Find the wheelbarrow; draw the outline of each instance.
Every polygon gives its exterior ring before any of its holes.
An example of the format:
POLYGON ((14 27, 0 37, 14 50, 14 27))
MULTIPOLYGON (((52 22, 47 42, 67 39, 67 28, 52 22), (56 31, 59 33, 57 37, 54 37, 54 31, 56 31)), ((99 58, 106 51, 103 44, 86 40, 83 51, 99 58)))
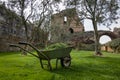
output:
POLYGON ((40 60, 40 64, 43 69, 44 69, 44 66, 42 61, 45 60, 49 63, 47 64, 49 69, 52 70, 51 62, 49 62, 53 59, 56 59, 56 67, 57 69, 58 61, 59 60, 60 60, 61 66, 66 68, 70 66, 71 64, 71 58, 70 53, 72 49, 72 47, 60 48, 61 49, 49 50, 40 50, 31 44, 26 42, 20 42, 17 44, 11 44, 10 46, 15 47, 17 47, 27 52, 40 60), (23 48, 19 45, 18 44, 25 45, 27 45, 34 49, 37 53, 38 54, 35 54, 30 51, 23 48))

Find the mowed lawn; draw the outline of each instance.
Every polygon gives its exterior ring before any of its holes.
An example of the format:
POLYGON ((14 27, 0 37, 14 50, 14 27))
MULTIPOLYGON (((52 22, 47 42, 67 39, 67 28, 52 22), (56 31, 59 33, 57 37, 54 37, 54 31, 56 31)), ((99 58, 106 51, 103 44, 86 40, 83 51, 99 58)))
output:
POLYGON ((23 56, 19 53, 21 52, 14 52, 4 53, 0 53, 0 80, 120 80, 120 54, 115 54, 103 52, 103 57, 94 56, 92 51, 78 51, 74 50, 71 52, 72 60, 71 65, 69 69, 62 68, 60 64, 58 64, 58 69, 55 68, 55 60, 52 60, 52 63, 53 71, 48 70, 45 64, 45 69, 42 69, 39 63, 39 60, 36 58, 30 55, 26 56, 23 56))

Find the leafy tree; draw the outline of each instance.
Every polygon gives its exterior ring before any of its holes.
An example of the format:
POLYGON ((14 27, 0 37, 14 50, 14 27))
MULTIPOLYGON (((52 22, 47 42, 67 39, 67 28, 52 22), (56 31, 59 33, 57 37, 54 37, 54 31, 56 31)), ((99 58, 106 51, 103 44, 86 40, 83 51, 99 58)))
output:
POLYGON ((98 28, 98 24, 103 24, 107 26, 108 26, 112 23, 119 18, 118 12, 119 8, 119 5, 120 1, 118 0, 68 0, 70 1, 66 0, 65 0, 66 2, 67 8, 71 8, 75 7, 78 12, 79 17, 80 15, 81 20, 87 19, 91 20, 93 25, 94 31, 95 47, 95 54, 99 55, 103 55, 102 54, 99 47, 100 47, 99 41, 98 28))

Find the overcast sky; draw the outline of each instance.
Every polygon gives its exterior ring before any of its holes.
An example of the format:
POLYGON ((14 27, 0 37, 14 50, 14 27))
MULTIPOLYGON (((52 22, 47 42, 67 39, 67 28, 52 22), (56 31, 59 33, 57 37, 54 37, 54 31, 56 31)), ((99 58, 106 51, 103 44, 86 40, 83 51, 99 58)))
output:
MULTIPOLYGON (((84 23, 85 31, 88 31, 93 30, 92 22, 89 20, 85 20, 84 23)), ((116 21, 119 23, 115 24, 117 23, 114 23, 108 27, 112 28, 111 29, 110 31, 114 31, 112 30, 116 27, 120 28, 120 19, 116 21)), ((98 30, 109 30, 109 28, 107 28, 107 27, 103 25, 104 26, 99 26, 98 24, 98 30)))

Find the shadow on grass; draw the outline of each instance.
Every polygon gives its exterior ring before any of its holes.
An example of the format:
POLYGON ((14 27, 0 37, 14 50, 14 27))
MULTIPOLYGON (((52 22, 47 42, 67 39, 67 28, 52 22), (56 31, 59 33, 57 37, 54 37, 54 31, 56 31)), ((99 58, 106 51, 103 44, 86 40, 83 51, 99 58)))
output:
POLYGON ((119 64, 120 58, 118 57, 105 57, 93 56, 87 56, 82 58, 88 59, 92 59, 98 61, 102 61, 114 64, 119 64))
MULTIPOLYGON (((116 78, 120 78, 120 70, 118 71, 119 70, 115 71, 108 70, 106 69, 107 70, 104 69, 103 71, 102 67, 100 68, 96 68, 90 67, 89 68, 90 64, 85 64, 83 65, 76 65, 75 67, 75 65, 71 67, 68 69, 61 69, 55 70, 52 72, 63 76, 64 76, 64 78, 68 79, 69 78, 75 80, 79 80, 77 79, 81 80, 85 78, 88 80, 95 80, 100 77, 101 78, 97 80, 100 80, 102 79, 107 80, 111 80, 112 78, 112 80, 116 78)), ((94 67, 100 67, 99 65, 94 65, 94 67)), ((50 79, 53 80, 55 79, 50 79)))
POLYGON ((104 57, 88 56, 83 58, 90 60, 89 59, 97 60, 101 62, 99 63, 100 62, 96 63, 92 62, 93 63, 89 62, 91 63, 87 62, 89 63, 84 62, 80 63, 73 63, 70 68, 67 69, 63 68, 55 69, 51 72, 58 74, 59 74, 65 77, 70 77, 74 79, 74 77, 79 78, 79 77, 83 78, 81 77, 92 78, 88 80, 94 80, 98 78, 98 77, 101 78, 97 80, 103 79, 106 80, 118 80, 120 77, 120 69, 119 65, 120 66, 119 62, 120 60, 119 58, 105 57, 104 57), (102 62, 104 63, 101 63, 102 62))

